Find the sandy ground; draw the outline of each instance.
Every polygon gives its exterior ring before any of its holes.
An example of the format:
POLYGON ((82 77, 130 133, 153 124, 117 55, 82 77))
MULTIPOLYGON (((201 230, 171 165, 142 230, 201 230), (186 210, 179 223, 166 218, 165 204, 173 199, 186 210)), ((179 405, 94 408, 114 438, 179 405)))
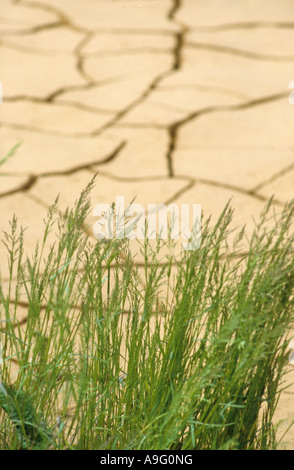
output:
MULTIPOLYGON (((252 224, 252 218, 258 216, 268 198, 273 195, 277 211, 293 196, 294 178, 293 130, 294 116, 294 98, 290 96, 294 78, 294 0, 76 0, 0 0, 0 80, 3 86, 3 102, 0 106, 0 157, 4 156, 14 144, 22 142, 16 153, 1 169, 8 174, 0 178, 0 198, 1 230, 6 230, 14 212, 27 228, 27 248, 32 250, 43 228, 43 219, 49 206, 61 191, 61 206, 72 205, 95 172, 99 172, 91 203, 112 203, 117 195, 123 195, 128 203, 135 197, 144 207, 149 203, 200 203, 205 214, 217 217, 230 197, 235 210, 235 225, 252 224)), ((282 434, 294 418, 293 403, 293 369, 289 368, 287 379, 290 388, 282 394, 276 416, 282 434)), ((281 448, 294 449, 294 429, 281 442, 281 448)), ((0 255, 2 276, 7 278, 6 257, 1 246, 0 255)))

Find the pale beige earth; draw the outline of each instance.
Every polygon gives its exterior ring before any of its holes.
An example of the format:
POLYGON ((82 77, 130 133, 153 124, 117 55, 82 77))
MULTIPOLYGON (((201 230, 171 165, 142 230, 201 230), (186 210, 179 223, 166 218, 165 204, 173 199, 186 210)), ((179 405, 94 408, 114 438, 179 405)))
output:
MULTIPOLYGON (((112 203, 117 195, 123 195, 127 204, 136 196, 139 203, 200 203, 205 215, 218 216, 231 196, 237 226, 247 223, 250 228, 266 202, 273 193, 277 212, 293 197, 294 175, 294 145, 293 138, 294 108, 289 101, 289 82, 294 79, 294 0, 0 0, 0 80, 3 85, 3 103, 0 107, 0 159, 17 143, 22 142, 16 153, 1 169, 7 176, 0 176, 0 198, 1 230, 6 230, 13 214, 27 227, 26 238, 28 251, 33 250, 42 230, 47 209, 60 191, 61 208, 72 205, 94 173, 98 172, 97 183, 92 195, 92 204, 112 203)), ((281 421, 280 434, 286 429, 294 418, 294 385, 281 395, 275 421, 281 421)), ((279 448, 294 449, 294 431, 289 430, 279 448)), ((6 254, 1 246, 0 259, 3 280, 7 279, 6 254)), ((288 383, 294 383, 294 372, 290 365, 288 383)))

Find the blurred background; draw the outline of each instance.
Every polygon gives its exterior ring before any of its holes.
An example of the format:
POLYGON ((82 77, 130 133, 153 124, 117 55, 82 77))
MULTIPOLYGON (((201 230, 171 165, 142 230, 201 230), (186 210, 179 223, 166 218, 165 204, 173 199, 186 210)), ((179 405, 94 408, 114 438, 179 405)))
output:
MULTIPOLYGON (((149 203, 201 204, 204 215, 216 218, 230 198, 235 211, 235 225, 252 228, 267 200, 273 195, 277 212, 293 197, 294 179, 294 145, 293 141, 294 103, 291 92, 294 87, 294 0, 128 0, 0 0, 0 77, 3 93, 0 109, 0 159, 19 143, 12 157, 1 166, 0 197, 1 230, 7 230, 13 214, 27 227, 26 247, 33 250, 43 230, 43 218, 59 192, 61 209, 73 204, 94 174, 98 173, 91 204, 112 203, 118 195, 123 195, 127 203, 134 199, 145 206, 149 203)), ((293 395, 290 388, 283 393, 276 420, 283 420, 281 431, 286 430, 293 418, 293 395)), ((0 258, 2 277, 8 276, 5 251, 1 245, 0 258)), ((294 448, 294 433, 290 432, 283 441, 283 448, 294 448)), ((289 373, 289 385, 294 380, 289 373)))

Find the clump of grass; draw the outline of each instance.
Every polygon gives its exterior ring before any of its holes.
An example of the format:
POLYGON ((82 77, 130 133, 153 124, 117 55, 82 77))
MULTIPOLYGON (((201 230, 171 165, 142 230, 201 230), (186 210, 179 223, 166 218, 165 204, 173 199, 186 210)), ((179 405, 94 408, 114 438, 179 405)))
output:
POLYGON ((273 416, 278 401, 287 355, 287 335, 294 319, 293 235, 292 230, 294 202, 287 205, 268 230, 267 223, 271 208, 270 202, 266 207, 250 241, 248 254, 240 254, 239 247, 243 237, 243 230, 236 237, 233 250, 228 248, 227 238, 231 230, 233 212, 228 204, 214 226, 208 220, 203 225, 201 247, 194 251, 182 252, 180 258, 173 259, 172 243, 159 240, 154 248, 146 239, 141 248, 145 260, 142 268, 136 264, 127 240, 90 241, 84 229, 84 222, 89 209, 88 197, 93 181, 82 194, 74 208, 61 217, 57 215, 58 201, 50 208, 42 242, 37 247, 32 259, 24 255, 23 231, 18 229, 15 217, 11 223, 11 234, 5 234, 4 241, 8 249, 10 273, 8 285, 0 284, 0 321, 2 347, 0 449, 34 448, 69 449, 183 449, 274 449, 277 445, 273 416), (49 234, 53 227, 58 229, 58 242, 50 248, 42 265, 49 234), (18 313, 19 306, 26 307, 27 317, 20 323, 18 313), (163 259, 163 244, 170 248, 163 259), (18 373, 13 376, 13 369, 17 364, 18 373))

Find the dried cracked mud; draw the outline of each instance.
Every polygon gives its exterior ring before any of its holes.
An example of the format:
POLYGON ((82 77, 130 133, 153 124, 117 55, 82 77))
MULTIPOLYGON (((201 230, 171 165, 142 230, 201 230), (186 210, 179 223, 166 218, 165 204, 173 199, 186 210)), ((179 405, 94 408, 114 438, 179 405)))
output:
MULTIPOLYGON (((15 155, 1 168, 0 193, 1 230, 6 230, 14 212, 26 228, 27 250, 33 249, 43 227, 42 219, 59 192, 62 209, 73 203, 94 174, 98 173, 96 185, 92 195, 93 204, 113 202, 117 195, 124 195, 127 203, 134 199, 145 206, 149 203, 200 203, 205 215, 218 216, 230 197, 235 211, 235 224, 240 226, 246 223, 250 227, 272 194, 277 210, 293 197, 294 177, 294 150, 293 135, 294 109, 289 100, 289 84, 294 78, 294 0, 116 0, 0 0, 0 80, 3 86, 3 102, 0 106, 0 157, 4 156, 16 143, 22 142, 15 155)), ((276 422, 282 420, 281 431, 285 430, 294 418, 293 405, 294 377, 291 370, 287 378, 290 388, 283 392, 276 415, 276 422)), ((294 448, 294 432, 290 431, 281 443, 281 448, 294 448)), ((8 276, 5 252, 1 246, 0 259, 3 279, 8 276)))

